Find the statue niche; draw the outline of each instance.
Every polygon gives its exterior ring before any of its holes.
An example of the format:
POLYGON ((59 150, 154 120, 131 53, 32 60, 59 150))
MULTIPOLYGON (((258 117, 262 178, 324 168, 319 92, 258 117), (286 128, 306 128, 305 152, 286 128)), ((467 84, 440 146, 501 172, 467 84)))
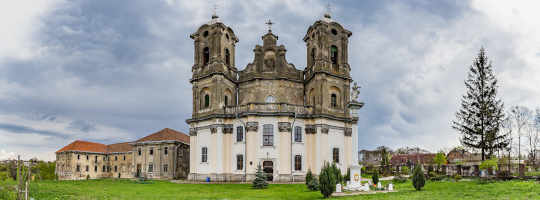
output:
POLYGON ((264 64, 263 71, 267 72, 271 72, 275 71, 276 67, 276 57, 274 52, 272 51, 266 51, 264 57, 264 64))

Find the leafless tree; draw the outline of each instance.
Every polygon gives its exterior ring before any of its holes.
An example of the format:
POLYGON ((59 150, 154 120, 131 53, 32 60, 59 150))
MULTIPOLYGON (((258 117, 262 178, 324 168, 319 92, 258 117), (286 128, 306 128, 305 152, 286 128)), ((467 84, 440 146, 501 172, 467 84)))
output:
MULTIPOLYGON (((531 117, 531 112, 527 107, 519 106, 516 106, 512 107, 510 112, 511 116, 510 116, 514 124, 517 129, 518 141, 518 163, 520 163, 522 158, 521 155, 521 139, 522 133, 527 127, 530 123, 531 117)), ((522 174, 521 172, 520 170, 520 174, 522 174)))
POLYGON ((540 108, 537 108, 536 111, 535 115, 527 130, 527 137, 529 148, 529 162, 530 160, 533 165, 536 165, 538 148, 540 144, 540 108))

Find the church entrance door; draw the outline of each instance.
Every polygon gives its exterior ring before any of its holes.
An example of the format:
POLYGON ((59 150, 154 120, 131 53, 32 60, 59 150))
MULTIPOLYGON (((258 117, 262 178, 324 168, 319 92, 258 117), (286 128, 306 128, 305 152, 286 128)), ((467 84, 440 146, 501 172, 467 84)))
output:
POLYGON ((267 177, 267 181, 273 181, 273 162, 271 161, 264 161, 263 164, 263 171, 267 177))

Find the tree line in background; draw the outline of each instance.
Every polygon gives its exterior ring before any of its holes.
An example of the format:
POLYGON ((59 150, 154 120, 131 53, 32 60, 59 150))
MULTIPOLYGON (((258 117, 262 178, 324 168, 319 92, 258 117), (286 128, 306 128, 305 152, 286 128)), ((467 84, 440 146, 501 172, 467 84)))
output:
MULTIPOLYGON (((31 168, 32 180, 56 180, 55 170, 56 162, 39 161, 33 158, 31 168)), ((8 179, 17 180, 17 160, 7 160, 0 163, 0 181, 4 181, 8 179)), ((22 166, 21 169, 22 172, 28 172, 28 166, 22 166)))

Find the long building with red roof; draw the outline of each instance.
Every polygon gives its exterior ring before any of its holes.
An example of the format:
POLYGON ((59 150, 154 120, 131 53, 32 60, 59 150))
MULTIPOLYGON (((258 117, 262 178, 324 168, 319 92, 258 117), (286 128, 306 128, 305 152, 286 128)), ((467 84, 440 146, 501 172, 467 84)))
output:
POLYGON ((126 178, 143 177, 157 179, 171 179, 186 178, 189 172, 189 136, 185 134, 169 128, 166 128, 135 141, 111 144, 108 145, 89 141, 77 140, 63 147, 56 152, 56 173, 60 180, 72 180, 106 178, 126 178))

